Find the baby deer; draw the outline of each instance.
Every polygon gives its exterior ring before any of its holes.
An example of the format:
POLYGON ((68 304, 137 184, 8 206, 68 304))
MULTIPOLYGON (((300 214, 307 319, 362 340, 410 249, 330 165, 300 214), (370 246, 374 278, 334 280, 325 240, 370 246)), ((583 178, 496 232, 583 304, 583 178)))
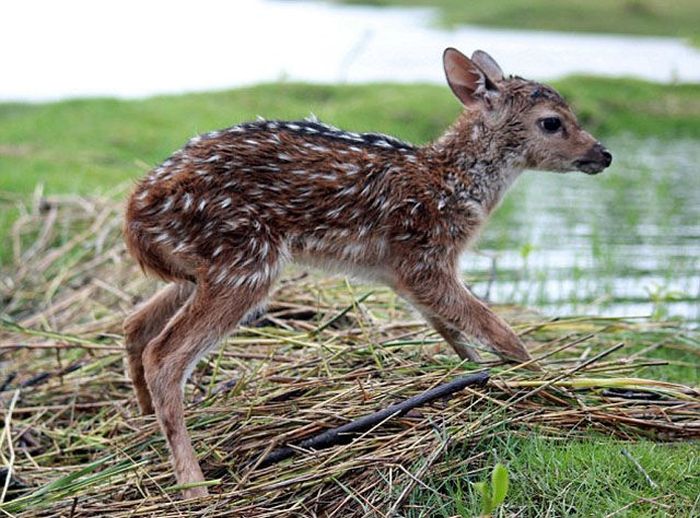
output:
MULTIPOLYGON (((144 270, 172 282, 126 319, 125 328, 129 369, 140 408, 146 415, 155 412, 172 452, 175 475, 180 485, 204 480, 184 423, 182 386, 198 360, 249 314, 261 306, 284 265, 292 261, 354 273, 386 284, 415 306, 462 358, 477 360, 479 355, 468 346, 470 337, 488 346, 505 359, 523 362, 531 357, 509 325, 472 294, 462 281, 457 260, 523 168, 596 174, 611 164, 612 155, 581 127, 563 98, 551 87, 517 77, 505 78, 498 64, 486 53, 478 50, 470 58, 449 47, 443 57, 447 82, 465 109, 455 123, 436 141, 419 147, 382 134, 348 132, 311 120, 290 122, 260 120, 195 137, 139 183, 129 200, 124 231, 129 250, 144 270)), ((206 495, 204 486, 185 490, 185 497, 206 495)))

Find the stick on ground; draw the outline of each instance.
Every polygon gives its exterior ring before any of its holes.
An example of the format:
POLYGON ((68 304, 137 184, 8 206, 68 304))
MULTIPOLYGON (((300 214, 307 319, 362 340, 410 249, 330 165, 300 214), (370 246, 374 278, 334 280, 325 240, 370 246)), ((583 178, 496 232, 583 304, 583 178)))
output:
POLYGON ((377 425, 391 418, 400 417, 417 407, 459 391, 470 385, 476 385, 483 386, 489 379, 489 371, 483 371, 478 373, 461 377, 436 387, 379 411, 373 413, 341 426, 327 430, 313 437, 304 440, 297 444, 295 448, 286 446, 272 451, 259 463, 259 467, 265 467, 286 459, 297 453, 299 449, 310 449, 317 450, 351 442, 356 434, 364 432, 377 425))

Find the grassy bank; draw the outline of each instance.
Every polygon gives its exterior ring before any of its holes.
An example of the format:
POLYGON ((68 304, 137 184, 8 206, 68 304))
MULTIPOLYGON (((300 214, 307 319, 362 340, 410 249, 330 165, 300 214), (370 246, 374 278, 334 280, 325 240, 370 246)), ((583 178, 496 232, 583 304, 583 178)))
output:
MULTIPOLYGON (((44 183, 48 193, 73 192, 91 192, 95 189, 108 189, 120 182, 137 177, 197 133, 228 126, 263 115, 267 118, 302 118, 312 112, 325 121, 346 129, 382 131, 420 144, 434 138, 458 115, 460 108, 446 87, 427 85, 373 85, 327 86, 296 84, 272 84, 223 92, 154 98, 134 101, 103 99, 78 100, 46 104, 0 104, 0 191, 29 193, 39 181, 44 183)), ((638 81, 573 77, 556 83, 578 113, 583 125, 600 137, 621 132, 663 138, 689 137, 700 138, 700 85, 660 85, 638 81)))
POLYGON ((694 0, 677 0, 673 1, 655 0, 592 0, 585 2, 564 2, 553 0, 503 0, 496 2, 485 0, 471 0, 467 2, 460 0, 350 0, 346 3, 382 6, 422 6, 438 8, 443 24, 472 24, 519 29, 544 30, 674 36, 689 38, 695 43, 700 43, 700 9, 694 0))

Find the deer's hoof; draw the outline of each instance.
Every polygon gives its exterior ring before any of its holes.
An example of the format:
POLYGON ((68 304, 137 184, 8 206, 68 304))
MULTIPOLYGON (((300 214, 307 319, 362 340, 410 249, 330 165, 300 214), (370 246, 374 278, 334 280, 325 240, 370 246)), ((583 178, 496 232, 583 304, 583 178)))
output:
POLYGON ((208 496, 208 491, 206 487, 195 487, 193 488, 189 488, 182 491, 183 498, 186 500, 196 498, 208 496))

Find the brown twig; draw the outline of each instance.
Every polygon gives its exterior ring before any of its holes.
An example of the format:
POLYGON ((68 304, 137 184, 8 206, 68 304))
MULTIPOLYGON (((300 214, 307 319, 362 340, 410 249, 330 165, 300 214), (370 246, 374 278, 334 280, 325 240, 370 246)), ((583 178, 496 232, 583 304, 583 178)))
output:
POLYGON ((352 441, 354 435, 368 430, 390 419, 402 416, 411 410, 417 407, 459 391, 468 386, 475 385, 481 386, 485 385, 489 378, 488 371, 483 371, 478 373, 461 377, 433 388, 399 403, 390 406, 384 409, 365 416, 346 424, 326 431, 318 435, 302 441, 294 447, 287 446, 274 450, 259 463, 262 468, 289 458, 301 449, 306 450, 318 450, 341 444, 346 444, 352 441))

